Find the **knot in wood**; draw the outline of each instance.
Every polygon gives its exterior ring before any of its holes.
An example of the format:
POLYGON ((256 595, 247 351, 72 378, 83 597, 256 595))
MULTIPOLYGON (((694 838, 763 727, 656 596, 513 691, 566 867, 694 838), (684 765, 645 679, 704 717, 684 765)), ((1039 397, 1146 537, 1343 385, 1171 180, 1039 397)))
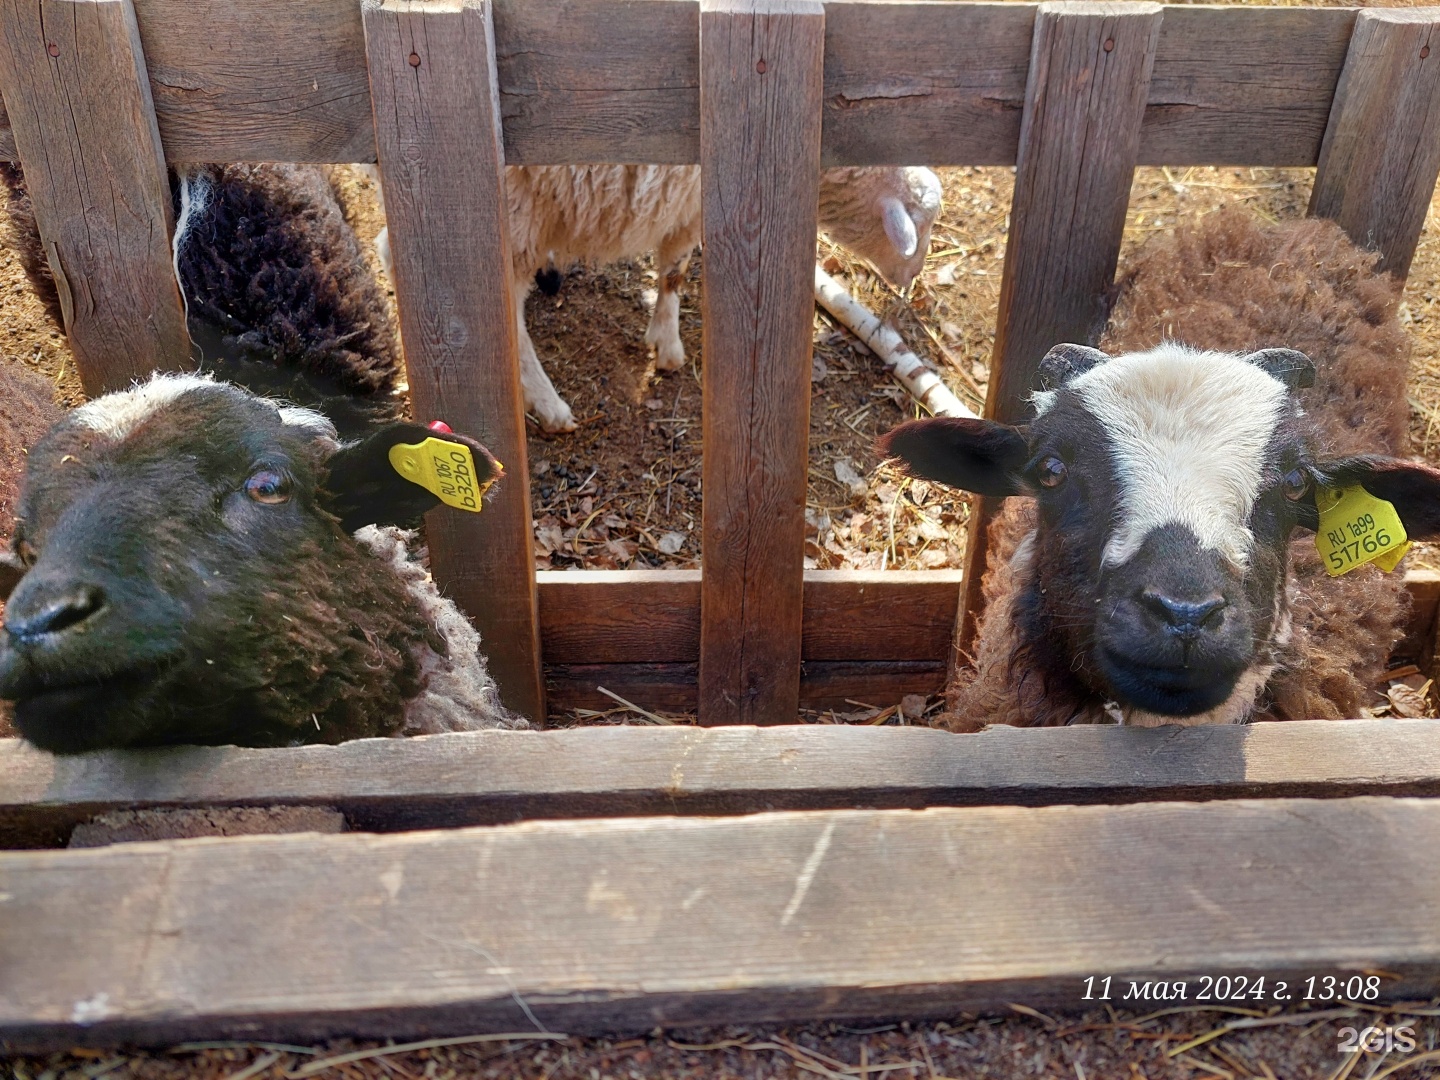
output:
POLYGON ((409 54, 408 61, 409 65, 414 68, 418 68, 421 63, 421 59, 417 53, 413 52, 409 54))
POLYGON ((763 75, 767 69, 766 61, 762 58, 756 63, 756 72, 763 75))

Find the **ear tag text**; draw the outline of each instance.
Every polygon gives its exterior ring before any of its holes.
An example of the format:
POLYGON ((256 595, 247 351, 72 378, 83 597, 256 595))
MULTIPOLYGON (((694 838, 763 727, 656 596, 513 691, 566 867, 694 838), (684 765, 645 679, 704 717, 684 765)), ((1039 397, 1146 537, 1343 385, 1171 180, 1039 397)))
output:
POLYGON ((1337 577, 1371 561, 1387 572, 1393 571, 1410 546, 1403 524, 1393 505, 1368 493, 1362 485, 1341 488, 1318 488, 1316 494, 1319 522, 1315 540, 1317 549, 1330 576, 1337 577))
POLYGON ((474 513, 481 512, 485 492, 493 481, 482 484, 477 483, 472 451, 464 444, 432 437, 417 444, 398 443, 389 448, 388 457, 390 464, 400 476, 428 490, 448 506, 474 513))

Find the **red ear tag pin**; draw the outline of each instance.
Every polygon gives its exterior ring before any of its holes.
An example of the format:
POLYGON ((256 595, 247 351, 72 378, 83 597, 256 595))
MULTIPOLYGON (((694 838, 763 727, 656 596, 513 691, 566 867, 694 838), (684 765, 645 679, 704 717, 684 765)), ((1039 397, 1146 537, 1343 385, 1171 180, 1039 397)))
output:
POLYGON ((452 434, 453 432, 450 426, 444 422, 439 420, 434 420, 427 425, 428 429, 443 434, 452 434))

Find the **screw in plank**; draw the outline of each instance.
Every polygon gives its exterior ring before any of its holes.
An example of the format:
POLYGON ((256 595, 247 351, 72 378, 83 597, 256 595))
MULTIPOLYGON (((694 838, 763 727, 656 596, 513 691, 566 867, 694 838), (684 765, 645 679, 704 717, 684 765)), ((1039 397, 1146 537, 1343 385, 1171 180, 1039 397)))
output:
POLYGON ((1107 54, 1113 50, 1115 43, 1113 38, 1107 38, 1103 44, 1103 49, 1107 54))
POLYGON ((1426 45, 1421 48, 1419 55, 1422 60, 1428 58, 1430 53, 1430 49, 1428 45, 1426 45))
POLYGON ((52 57, 58 57, 60 51, 58 45, 52 42, 47 44, 47 52, 52 57))
POLYGON ((413 52, 408 57, 409 65, 417 69, 421 63, 421 59, 417 53, 413 52))
POLYGON ((762 58, 757 62, 756 67, 757 73, 764 74, 767 69, 766 61, 762 58))

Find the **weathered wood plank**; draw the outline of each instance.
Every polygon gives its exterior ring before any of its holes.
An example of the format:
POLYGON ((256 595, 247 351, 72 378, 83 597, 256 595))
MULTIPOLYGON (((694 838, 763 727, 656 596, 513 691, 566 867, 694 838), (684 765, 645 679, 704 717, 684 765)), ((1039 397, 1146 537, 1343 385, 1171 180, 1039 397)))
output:
POLYGON ((635 1031, 702 1023, 940 1015, 1010 1003, 1079 1006, 1087 975, 1166 981, 1236 973, 1266 977, 1266 994, 1298 1001, 1307 975, 1366 976, 1385 998, 1431 994, 1440 984, 1440 862, 1425 855, 1440 845, 1440 801, 1368 798, 1336 801, 1256 800, 1212 804, 784 813, 704 820, 667 818, 553 822, 385 837, 297 835, 123 845, 99 850, 0 854, 6 917, 0 924, 0 1036, 24 1044, 165 1044, 200 1037, 314 1040, 334 1036, 409 1037, 488 1031, 635 1031))
MULTIPOLYGON (((985 415, 1012 424, 1027 416, 1035 372, 1047 349, 1060 342, 1089 342, 1102 330, 1106 314, 1104 296, 1114 280, 1140 138, 1140 130, 1162 18, 1158 4, 1089 2, 1042 3, 1036 17, 985 415)), ((973 641, 994 502, 975 497, 968 534, 965 589, 956 627, 957 663, 973 641)))
POLYGON ((95 395, 124 386, 156 369, 169 370, 188 366, 189 343, 180 296, 171 265, 171 196, 144 57, 130 0, 5 0, 0 5, 0 82, 46 255, 55 278, 67 334, 86 393, 95 395))
POLYGON ((810 0, 701 0, 701 138, 704 262, 703 539, 705 568, 701 586, 700 719, 705 724, 764 722, 795 713, 799 699, 804 521, 813 301, 811 284, 818 207, 824 6, 810 0))
POLYGON ((985 414, 1011 424, 1025 418, 1038 362, 1051 346, 1065 341, 1088 342, 1104 327, 1104 295, 1114 279, 1139 142, 1139 132, 1162 14, 1159 4, 1087 2, 1042 4, 1037 15, 1000 298, 1000 310, 985 414))
POLYGON ((416 416, 439 419, 480 439, 507 467, 506 477, 481 514, 436 513, 429 516, 427 535, 434 578, 478 625, 492 672, 508 707, 541 721, 544 717, 523 408, 519 371, 491 12, 488 0, 456 0, 428 3, 366 0, 363 13, 379 155, 411 399, 416 416))
MULTIPOLYGON (((313 0, 299 8, 282 0, 258 0, 238 6, 215 0, 138 0, 139 20, 162 134, 170 161, 373 161, 372 114, 363 66, 363 38, 357 6, 347 0, 313 0)), ((833 0, 828 6, 823 158, 827 164, 1013 164, 1016 158, 1034 4, 867 3, 833 0)), ((496 33, 507 159, 516 165, 611 160, 693 164, 699 160, 697 1, 577 0, 539 5, 518 0, 496 0, 496 33)), ((1314 165, 1356 13, 1351 9, 1180 7, 1171 8, 1161 33, 1140 148, 1140 164, 1314 165)), ((0 158, 14 155, 7 124, 0 120, 0 158)))
POLYGON ((1355 17, 1354 9, 1335 8, 1214 6, 1166 5, 1151 77, 1138 159, 1139 165, 1215 165, 1294 166, 1313 164, 1318 156, 1335 86, 1340 74, 1355 17))
POLYGON ((959 4, 943 8, 927 3, 876 4, 867 0, 830 0, 826 5, 826 46, 822 156, 826 166, 880 163, 924 165, 1014 165, 1016 155, 1036 5, 1011 3, 959 4))
POLYGON ((690 2, 655 3, 651 0, 498 0, 496 7, 497 58, 503 110, 507 160, 517 163, 628 161, 677 164, 699 162, 699 3, 690 2))
POLYGON ((1407 275, 1440 173, 1440 8, 1366 10, 1359 13, 1322 146, 1309 211, 1313 215, 1336 220, 1357 244, 1382 253, 1379 268, 1390 271, 1403 280, 1407 275))
MULTIPOLYGON (((543 655, 547 664, 581 664, 695 662, 699 656, 700 612, 700 571, 633 570, 629 571, 544 571, 537 573, 543 655)), ((957 571, 811 571, 804 571, 801 656, 807 660, 931 660, 946 656, 961 574, 957 571)))
POLYGON ((1088 726, 1063 729, 992 728, 969 736, 923 728, 805 725, 757 727, 600 727, 541 732, 491 731, 287 749, 181 748, 54 757, 16 740, 0 740, 0 847, 62 845, 71 827, 93 815, 122 809, 294 805, 338 808, 353 828, 380 831, 504 823, 522 819, 671 814, 698 815, 856 807, 885 809, 1007 804, 1036 805, 1273 797, 1335 798, 1362 795, 1440 795, 1440 720, 1365 720, 1154 729, 1088 726))
POLYGON ((1411 608, 1407 622, 1405 636, 1397 645, 1392 654, 1394 658, 1414 661, 1423 667, 1434 657, 1437 635, 1437 625, 1440 621, 1440 572, 1432 570, 1410 570, 1405 573, 1405 585, 1411 597, 1411 608))

